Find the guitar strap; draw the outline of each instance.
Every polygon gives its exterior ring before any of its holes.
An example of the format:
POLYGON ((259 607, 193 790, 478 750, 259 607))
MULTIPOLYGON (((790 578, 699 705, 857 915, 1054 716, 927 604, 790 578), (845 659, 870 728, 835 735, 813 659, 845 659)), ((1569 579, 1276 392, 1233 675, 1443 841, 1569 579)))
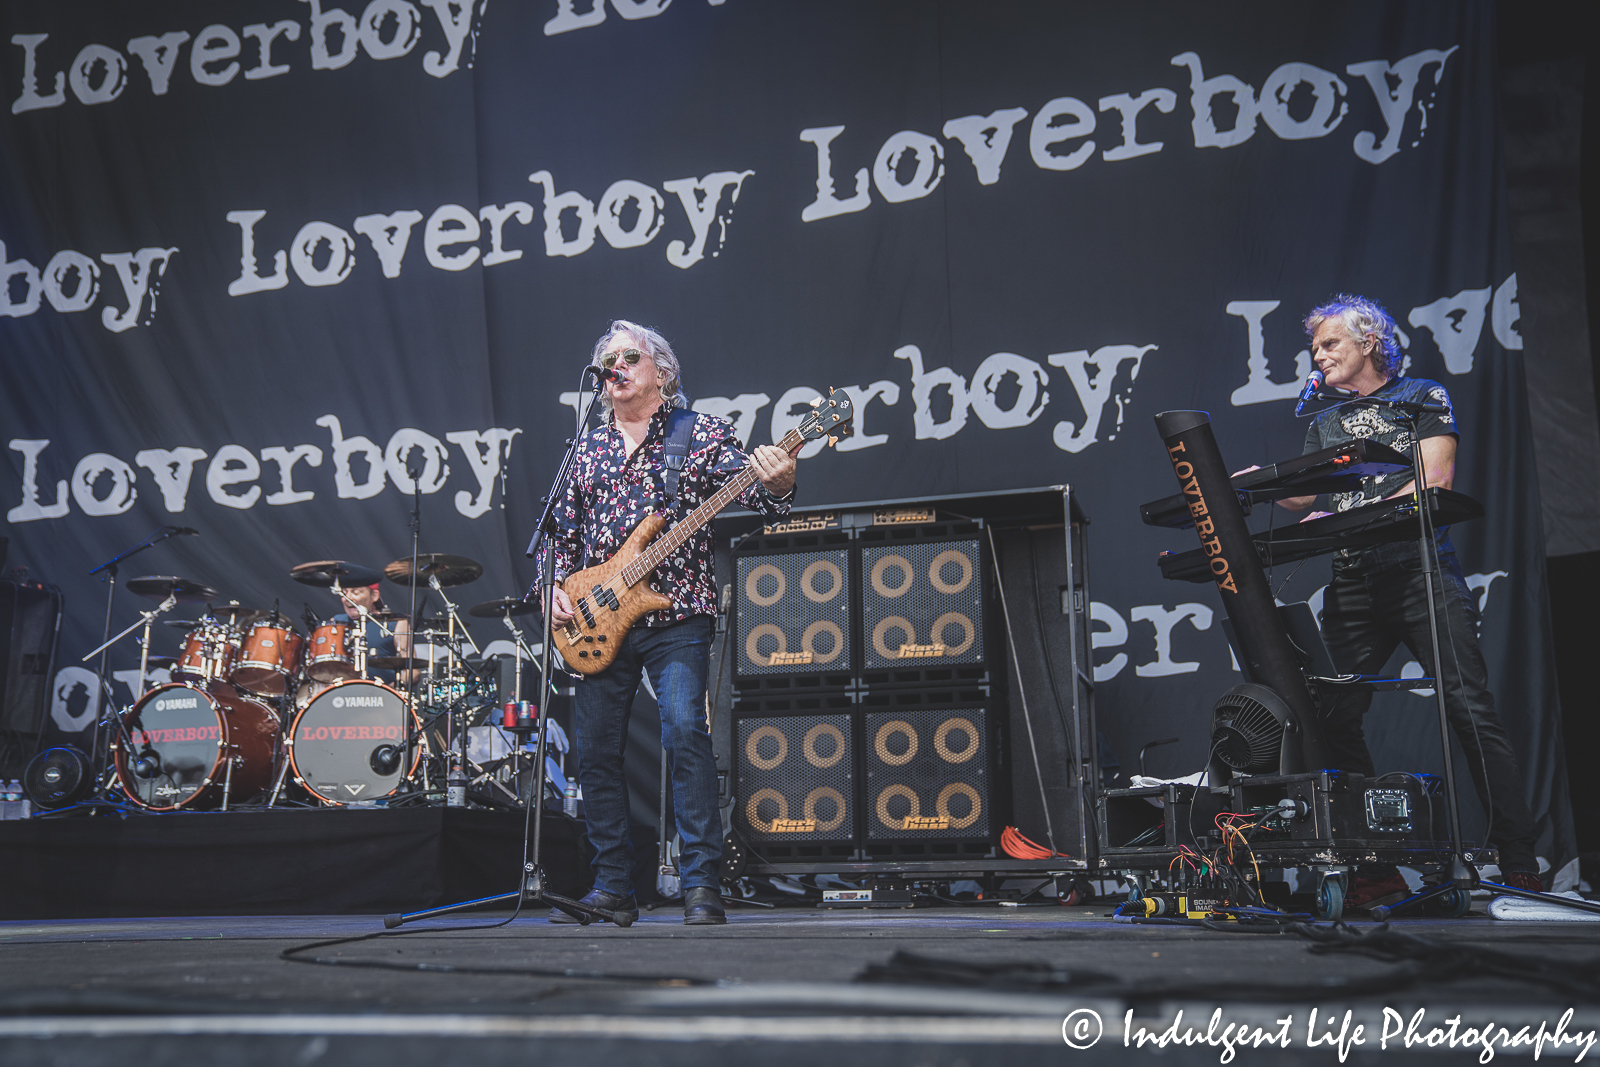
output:
POLYGON ((674 512, 678 510, 677 496, 680 476, 687 462, 695 419, 695 412, 685 408, 674 408, 669 414, 667 431, 664 443, 664 488, 665 504, 668 510, 674 512))

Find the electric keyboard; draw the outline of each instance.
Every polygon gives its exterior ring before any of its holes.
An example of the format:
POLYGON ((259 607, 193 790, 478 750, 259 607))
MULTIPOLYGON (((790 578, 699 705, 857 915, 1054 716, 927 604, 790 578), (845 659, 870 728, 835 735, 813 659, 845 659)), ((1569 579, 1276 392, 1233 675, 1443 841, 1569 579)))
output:
MULTIPOLYGON (((1231 481, 1247 514, 1251 512, 1252 505, 1290 497, 1352 491, 1358 488, 1362 478, 1411 469, 1411 461, 1407 456, 1377 442, 1358 440, 1275 463, 1234 476, 1231 481)), ((1182 493, 1141 505, 1142 520, 1148 525, 1182 529, 1194 525, 1187 503, 1182 493)))
MULTIPOLYGON (((1414 495, 1401 498, 1386 500, 1304 522, 1289 522, 1270 531, 1252 535, 1261 564, 1269 567, 1343 549, 1362 548, 1384 543, 1418 539, 1417 504, 1414 495)), ((1467 495, 1433 486, 1424 493, 1436 529, 1484 516, 1484 506, 1467 495)), ((1203 550, 1198 548, 1180 553, 1163 553, 1157 558, 1164 578, 1202 583, 1214 580, 1203 550)))

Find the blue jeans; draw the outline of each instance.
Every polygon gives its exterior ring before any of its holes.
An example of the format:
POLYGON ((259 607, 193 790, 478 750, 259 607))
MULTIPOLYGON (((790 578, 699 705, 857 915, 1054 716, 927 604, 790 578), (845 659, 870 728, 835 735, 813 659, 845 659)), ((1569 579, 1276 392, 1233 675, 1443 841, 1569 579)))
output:
MULTIPOLYGON (((1491 816, 1488 837, 1500 850, 1500 867, 1505 871, 1536 872, 1535 829, 1513 747, 1496 710, 1478 640, 1480 619, 1475 596, 1467 586, 1448 537, 1440 537, 1441 589, 1436 589, 1447 718, 1466 755, 1465 767, 1491 816)), ((1433 663, 1423 563, 1415 542, 1399 542, 1358 550, 1334 559, 1332 579, 1324 598, 1322 633, 1338 670, 1373 675, 1379 674, 1395 649, 1403 642, 1429 677, 1439 677, 1433 663)), ((1362 720, 1371 702, 1371 692, 1357 691, 1334 696, 1324 705, 1322 726, 1328 760, 1337 768, 1370 776, 1376 771, 1365 741, 1362 720)))
POLYGON ((719 808, 717 776, 706 712, 707 679, 713 619, 702 615, 665 627, 636 626, 627 635, 612 666, 576 683, 574 712, 579 784, 582 788, 588 837, 594 848, 594 888, 623 897, 633 894, 634 854, 629 835, 628 798, 624 767, 629 715, 642 673, 647 671, 660 708, 662 745, 668 755, 675 817, 681 840, 679 871, 681 888, 718 887, 723 835, 719 808))

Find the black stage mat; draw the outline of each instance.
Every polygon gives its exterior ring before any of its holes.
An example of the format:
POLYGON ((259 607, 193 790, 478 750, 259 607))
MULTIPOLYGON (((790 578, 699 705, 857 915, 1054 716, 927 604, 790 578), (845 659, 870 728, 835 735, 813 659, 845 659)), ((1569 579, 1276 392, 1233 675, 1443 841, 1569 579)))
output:
MULTIPOLYGON (((442 808, 282 810, 38 819, 0 823, 0 916, 8 919, 207 915, 370 914, 414 910, 516 890, 525 818, 523 813, 442 808)), ((542 861, 554 892, 577 896, 590 886, 588 846, 578 822, 547 812, 542 861)))

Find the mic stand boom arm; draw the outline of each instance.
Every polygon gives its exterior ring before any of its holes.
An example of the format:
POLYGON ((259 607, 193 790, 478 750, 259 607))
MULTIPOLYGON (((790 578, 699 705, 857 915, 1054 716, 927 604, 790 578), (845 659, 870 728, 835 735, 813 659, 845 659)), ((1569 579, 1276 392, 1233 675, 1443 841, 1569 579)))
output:
MULTIPOLYGON (((582 926, 601 919, 625 928, 634 921, 628 910, 607 911, 547 891, 545 876, 540 864, 547 736, 546 721, 551 680, 554 573, 554 546, 549 536, 556 504, 565 494, 566 484, 586 420, 605 383, 596 376, 588 404, 583 407, 577 433, 569 439, 527 553, 528 557, 541 556, 542 568, 540 586, 544 631, 540 660, 540 679, 537 732, 538 740, 530 782, 531 796, 525 799, 525 808, 532 823, 532 849, 528 851, 526 831, 520 889, 514 892, 411 913, 386 915, 384 925, 389 930, 411 921, 494 903, 518 900, 518 904, 544 902, 574 917, 582 926)), ((585 378, 595 372, 596 368, 585 367, 585 378)))

